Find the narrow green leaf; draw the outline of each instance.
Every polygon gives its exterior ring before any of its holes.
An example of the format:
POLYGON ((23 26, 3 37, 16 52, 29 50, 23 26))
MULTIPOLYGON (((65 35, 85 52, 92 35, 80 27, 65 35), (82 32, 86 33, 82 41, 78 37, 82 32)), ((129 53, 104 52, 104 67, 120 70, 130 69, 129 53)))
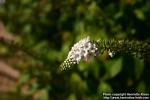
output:
POLYGON ((120 59, 115 60, 117 59, 109 60, 106 64, 106 69, 108 76, 106 77, 113 78, 114 77, 121 71, 122 67, 122 58, 118 58, 120 59))

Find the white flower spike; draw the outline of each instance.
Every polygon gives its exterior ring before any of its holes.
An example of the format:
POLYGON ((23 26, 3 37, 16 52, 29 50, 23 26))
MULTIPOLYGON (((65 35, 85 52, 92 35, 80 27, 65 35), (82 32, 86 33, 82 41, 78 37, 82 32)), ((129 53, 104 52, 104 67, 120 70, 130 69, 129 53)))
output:
POLYGON ((99 53, 97 44, 93 41, 91 41, 89 36, 87 37, 80 40, 80 41, 75 44, 74 45, 69 52, 67 57, 65 61, 60 65, 60 70, 62 71, 67 69, 68 68, 69 68, 75 64, 80 64, 78 63, 82 60, 86 60, 86 61, 92 57, 97 56, 99 53))

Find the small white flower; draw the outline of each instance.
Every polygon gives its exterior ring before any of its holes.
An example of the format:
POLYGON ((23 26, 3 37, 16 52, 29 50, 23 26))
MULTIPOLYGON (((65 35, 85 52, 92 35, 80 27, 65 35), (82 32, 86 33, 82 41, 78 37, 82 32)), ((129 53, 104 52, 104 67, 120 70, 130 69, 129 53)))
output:
POLYGON ((109 50, 108 53, 108 54, 111 58, 114 57, 115 53, 114 52, 109 50))
POLYGON ((82 59, 86 60, 93 57, 93 56, 97 56, 99 53, 97 45, 92 41, 91 42, 90 37, 87 37, 81 40, 75 44, 74 45, 69 52, 67 58, 61 66, 61 70, 64 70, 68 67, 72 66, 74 64, 79 64, 79 63, 82 59), (69 63, 69 61, 72 62, 74 63, 69 63), (67 64, 65 64, 66 62, 67 60, 67 64))

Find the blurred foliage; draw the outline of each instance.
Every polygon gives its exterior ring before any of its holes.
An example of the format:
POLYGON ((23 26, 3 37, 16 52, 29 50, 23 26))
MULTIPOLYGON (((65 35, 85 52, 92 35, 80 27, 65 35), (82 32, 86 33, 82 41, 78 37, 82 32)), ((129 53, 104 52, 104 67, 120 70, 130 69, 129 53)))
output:
MULTIPOLYGON (((149 61, 145 59, 139 59, 135 57, 128 55, 118 56, 112 59, 109 59, 107 53, 101 55, 90 62, 82 62, 78 65, 77 65, 72 69, 67 71, 60 74, 57 73, 57 69, 63 60, 65 59, 70 48, 75 42, 88 35, 94 39, 103 39, 108 40, 113 38, 118 39, 141 40, 149 42, 150 38, 150 30, 150 1, 148 0, 79 0, 32 0, 6 0, 6 2, 0 5, 0 20, 6 27, 8 31, 20 37, 21 39, 20 43, 31 50, 41 58, 36 60, 36 57, 30 57, 27 55, 21 56, 18 60, 16 64, 11 65, 21 71, 22 73, 17 86, 13 90, 7 98, 11 100, 17 98, 21 100, 33 99, 38 100, 94 100, 99 99, 103 92, 150 92, 150 81, 149 77, 150 69, 149 61)), ((15 57, 17 50, 7 48, 5 53, 3 54, 7 54, 7 57, 15 57)), ((6 47, 1 46, 0 50, 6 47)))

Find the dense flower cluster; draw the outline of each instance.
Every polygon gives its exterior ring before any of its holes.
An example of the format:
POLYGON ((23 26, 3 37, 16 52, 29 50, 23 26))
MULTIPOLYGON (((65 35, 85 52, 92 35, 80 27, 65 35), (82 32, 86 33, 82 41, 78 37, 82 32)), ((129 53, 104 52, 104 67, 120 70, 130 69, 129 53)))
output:
POLYGON ((99 53, 98 48, 96 44, 97 43, 92 42, 90 39, 90 37, 87 37, 81 40, 75 44, 74 45, 71 49, 68 55, 66 60, 65 60, 61 66, 61 70, 65 70, 65 69, 70 67, 75 64, 78 64, 82 59, 87 61, 89 59, 94 56, 98 55, 99 53))

